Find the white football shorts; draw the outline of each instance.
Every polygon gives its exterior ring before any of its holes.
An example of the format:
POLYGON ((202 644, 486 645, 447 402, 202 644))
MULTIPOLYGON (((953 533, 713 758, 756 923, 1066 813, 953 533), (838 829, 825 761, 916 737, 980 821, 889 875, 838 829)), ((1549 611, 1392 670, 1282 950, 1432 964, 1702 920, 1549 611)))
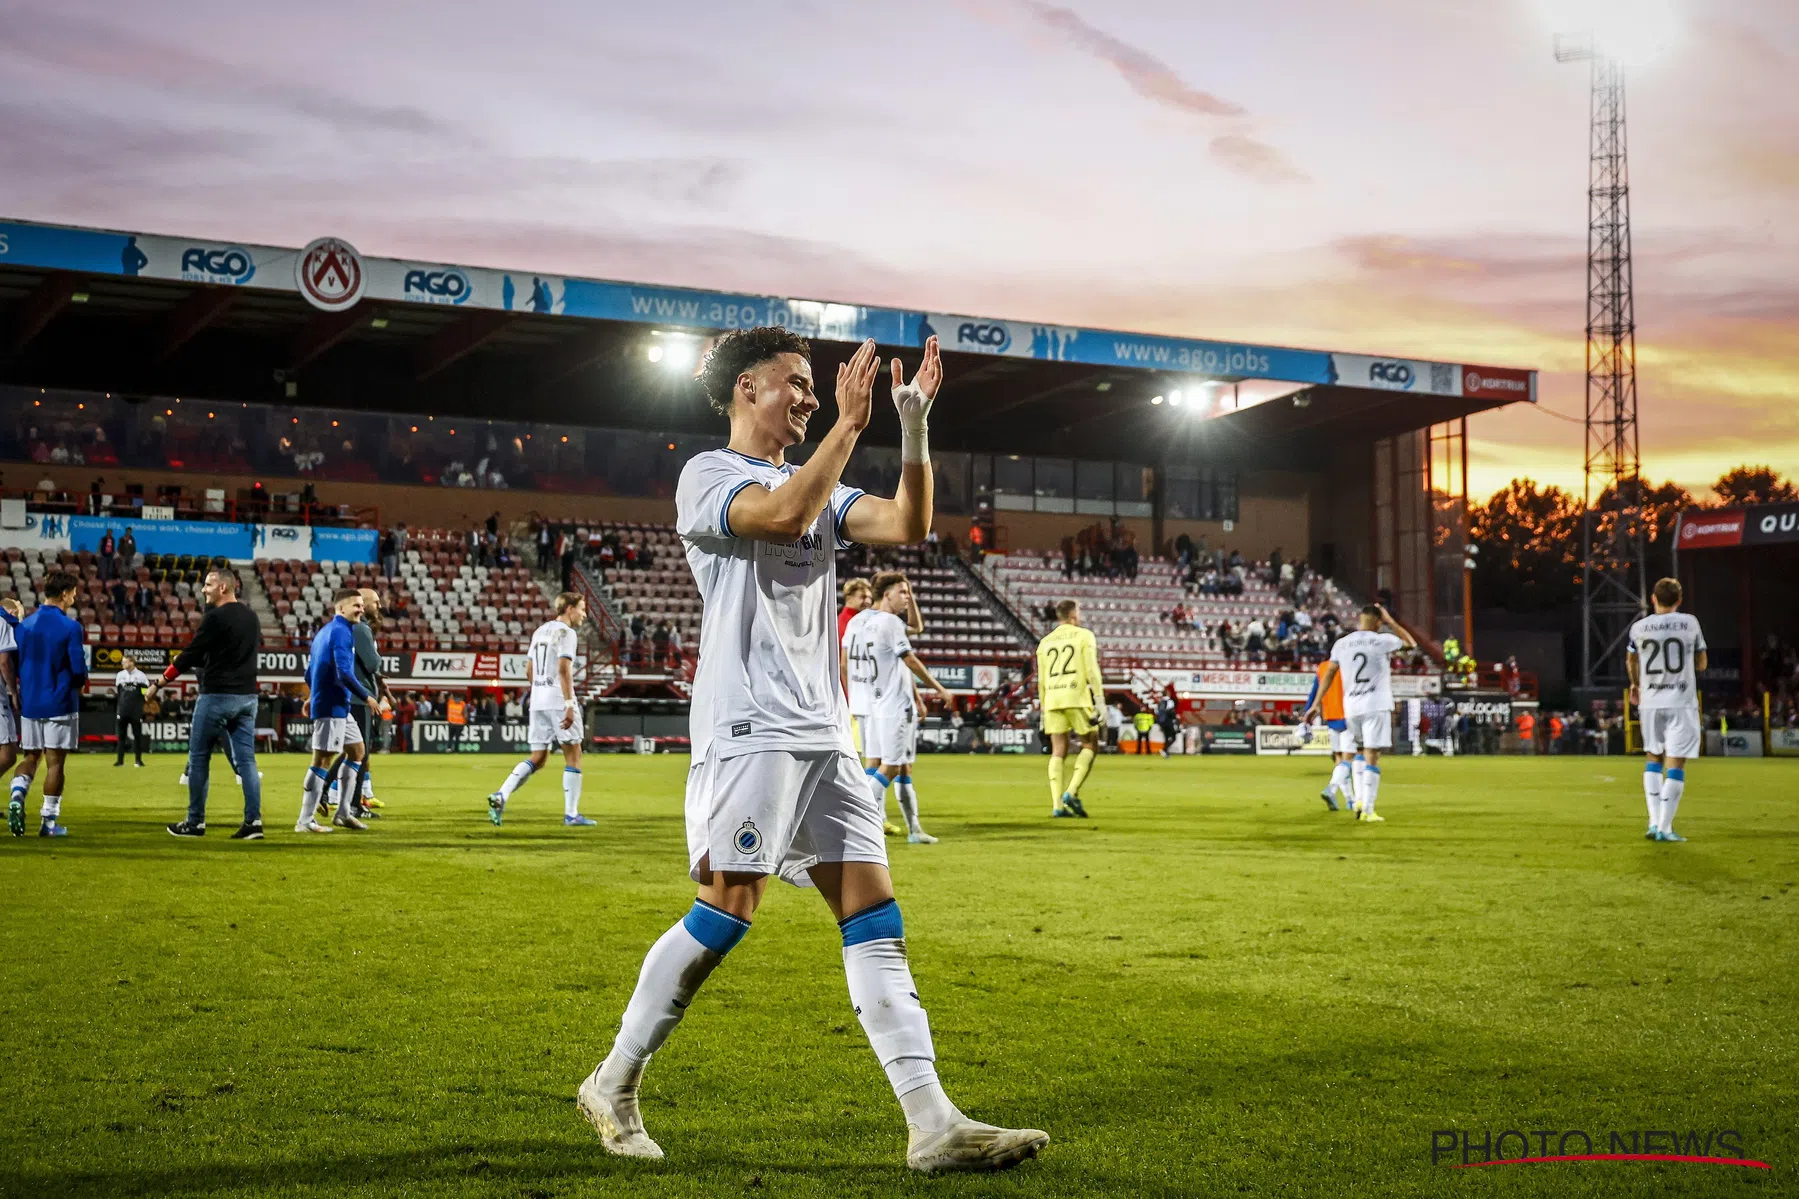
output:
POLYGON ((1641 727, 1645 751, 1648 755, 1693 758, 1700 755, 1702 738, 1699 714, 1696 707, 1641 709, 1641 727))
POLYGON ((1331 750, 1332 754, 1348 753, 1353 754, 1357 749, 1353 733, 1347 726, 1347 721, 1346 726, 1343 730, 1329 729, 1331 750))
POLYGON ((1392 745, 1392 714, 1389 710, 1358 714, 1346 714, 1345 744, 1351 748, 1388 750, 1392 745))
POLYGON ((580 709, 575 708, 575 718, 571 727, 565 729, 560 726, 566 711, 559 707, 554 709, 531 709, 529 717, 528 742, 532 750, 547 749, 554 745, 581 744, 583 740, 583 724, 580 709))
POLYGON ((867 719, 865 726, 868 732, 863 751, 863 757, 885 764, 896 765, 909 765, 915 762, 918 724, 916 720, 905 720, 875 716, 867 719))
POLYGON ((67 715, 58 717, 37 719, 27 718, 22 721, 19 741, 22 751, 35 752, 46 749, 75 750, 78 740, 78 715, 67 715))
POLYGON ((320 718, 314 721, 310 747, 315 752, 339 753, 348 745, 361 745, 364 739, 354 716, 320 718))
POLYGON ((691 766, 686 789, 685 814, 691 877, 699 882, 703 860, 719 871, 777 875, 798 887, 811 885, 805 870, 820 863, 853 861, 887 864, 881 805, 871 796, 867 778, 854 756, 834 750, 799 752, 771 750, 723 758, 709 757, 691 766))
POLYGON ((16 712, 4 690, 0 688, 0 745, 17 745, 20 740, 19 726, 16 712))

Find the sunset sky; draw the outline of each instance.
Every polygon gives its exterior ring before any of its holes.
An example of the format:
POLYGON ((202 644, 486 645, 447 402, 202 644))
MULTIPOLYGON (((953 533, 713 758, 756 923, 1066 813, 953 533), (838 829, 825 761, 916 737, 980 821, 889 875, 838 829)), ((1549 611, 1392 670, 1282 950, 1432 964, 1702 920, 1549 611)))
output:
MULTIPOLYGON (((1582 402, 1588 69, 1554 62, 1551 37, 1573 0, 1265 0, 1261 3, 918 0, 903 5, 577 2, 162 0, 0 0, 0 216, 285 244, 338 233, 370 253, 1320 348, 1541 368, 1543 402, 1475 420, 1473 491, 1483 495, 1517 473, 1579 487, 1581 447, 1582 402)), ((1631 36, 1630 124, 1644 473, 1700 487, 1744 459, 1799 470, 1799 11, 1791 0, 1640 0, 1652 37, 1631 36)))

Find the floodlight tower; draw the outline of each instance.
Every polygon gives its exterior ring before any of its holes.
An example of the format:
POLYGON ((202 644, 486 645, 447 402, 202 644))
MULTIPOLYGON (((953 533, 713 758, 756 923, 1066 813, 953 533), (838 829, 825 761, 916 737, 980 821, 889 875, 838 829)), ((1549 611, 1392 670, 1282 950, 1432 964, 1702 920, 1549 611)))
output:
POLYGON ((1629 625, 1642 613, 1646 594, 1644 528, 1640 472, 1633 288, 1623 66, 1588 34, 1556 36, 1556 60, 1591 62, 1591 81, 1585 433, 1582 592, 1582 684, 1586 687, 1621 687, 1626 677, 1625 658, 1629 625), (1594 507, 1609 491, 1610 508, 1602 513, 1594 507))

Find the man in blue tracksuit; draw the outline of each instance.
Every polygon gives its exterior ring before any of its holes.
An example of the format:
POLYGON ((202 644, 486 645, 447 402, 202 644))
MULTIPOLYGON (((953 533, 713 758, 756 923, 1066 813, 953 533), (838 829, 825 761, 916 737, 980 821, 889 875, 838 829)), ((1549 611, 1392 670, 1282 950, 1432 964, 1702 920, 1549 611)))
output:
MULTIPOLYGON (((297 832, 328 833, 333 830, 314 819, 319 805, 330 785, 326 767, 340 751, 344 756, 338 807, 332 823, 339 827, 360 830, 367 828, 349 809, 356 796, 356 766, 364 757, 363 735, 349 709, 353 695, 368 704, 375 699, 356 671, 354 626, 363 614, 363 598, 357 589, 340 589, 333 597, 335 616, 320 629, 313 640, 306 675, 310 694, 302 713, 313 719, 312 760, 305 782, 297 832)), ((389 709, 385 699, 373 704, 385 718, 389 709)))
POLYGON ((9 830, 17 837, 24 832, 24 803, 41 756, 46 761, 39 836, 65 836, 68 830, 58 822, 64 782, 64 756, 77 745, 79 702, 88 674, 82 627, 69 613, 75 606, 79 581, 65 569, 48 574, 43 585, 44 601, 18 628, 19 668, 22 715, 21 734, 22 756, 12 783, 8 810, 9 830))

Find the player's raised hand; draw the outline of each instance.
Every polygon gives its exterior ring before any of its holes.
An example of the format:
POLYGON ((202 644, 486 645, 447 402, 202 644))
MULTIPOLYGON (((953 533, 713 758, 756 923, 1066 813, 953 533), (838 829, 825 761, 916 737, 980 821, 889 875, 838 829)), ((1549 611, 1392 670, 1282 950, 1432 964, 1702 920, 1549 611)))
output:
POLYGON ((879 365, 876 345, 872 337, 862 344, 848 362, 839 365, 837 378, 836 393, 839 421, 849 424, 859 431, 866 428, 872 414, 872 392, 879 365))
POLYGON ((912 383, 905 383, 903 365, 897 357, 891 361, 892 396, 901 424, 902 464, 923 464, 929 461, 927 430, 929 412, 942 379, 942 368, 938 339, 934 334, 926 342, 923 361, 912 383))
MULTIPOLYGON (((936 335, 932 335, 925 343, 923 360, 913 382, 914 387, 922 394, 927 406, 934 400, 942 382, 943 372, 939 341, 936 335)), ((891 360, 892 386, 898 405, 900 392, 905 385, 903 364, 899 358, 891 360)))

